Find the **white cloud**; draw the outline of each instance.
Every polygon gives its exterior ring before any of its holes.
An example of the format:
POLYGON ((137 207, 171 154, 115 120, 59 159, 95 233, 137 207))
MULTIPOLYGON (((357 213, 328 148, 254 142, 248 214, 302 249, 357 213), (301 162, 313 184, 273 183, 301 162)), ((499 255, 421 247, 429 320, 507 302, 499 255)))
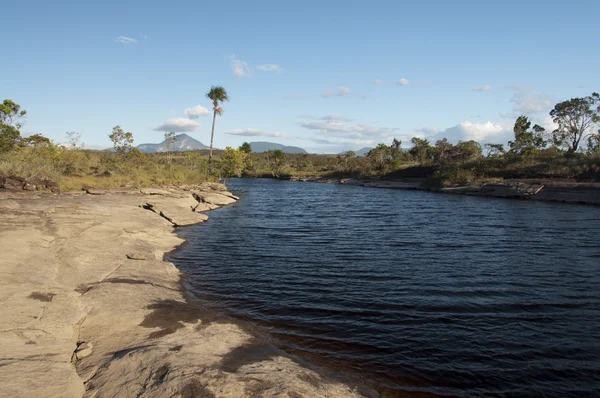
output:
POLYGON ((234 55, 227 57, 231 64, 231 66, 235 75, 239 77, 247 77, 251 76, 251 71, 246 62, 242 61, 234 55))
POLYGON ((184 112, 185 116, 189 118, 190 119, 196 119, 200 117, 201 116, 209 115, 210 111, 206 108, 205 108, 200 105, 195 105, 197 106, 185 108, 184 112))
POLYGON ((339 87, 325 90, 322 94, 322 97, 327 98, 341 96, 345 96, 349 94, 350 94, 350 89, 347 87, 343 86, 339 86, 339 87))
POLYGON ((504 123, 496 123, 489 121, 485 123, 473 123, 468 120, 457 125, 438 132, 435 136, 435 139, 447 138, 451 142, 455 143, 459 141, 463 141, 474 140, 483 143, 493 142, 496 143, 504 143, 513 138, 512 126, 504 123))
POLYGON ((154 131, 175 132, 188 132, 195 131, 199 130, 200 126, 198 122, 188 119, 184 118, 172 118, 167 120, 161 125, 155 128, 154 131))
POLYGON ((546 132, 550 133, 559 127, 557 123, 554 122, 552 118, 548 115, 540 120, 535 121, 534 119, 533 123, 535 124, 536 123, 540 125, 541 127, 545 128, 546 132))
POLYGON ((409 80, 408 80, 404 78, 400 78, 397 82, 398 85, 403 86, 407 85, 409 84, 409 80))
MULTIPOLYGON (((317 135, 335 138, 358 140, 383 140, 391 137, 393 132, 397 130, 397 129, 385 127, 379 127, 366 124, 356 124, 346 123, 340 120, 334 121, 321 119, 300 123, 300 126, 309 130, 315 131, 317 135)), ((348 119, 343 119, 347 121, 348 119)))
POLYGON ((508 88, 514 91, 511 101, 513 104, 513 111, 520 115, 520 114, 529 115, 540 112, 546 112, 553 108, 553 103, 550 97, 531 88, 526 86, 521 86, 515 85, 508 88))
POLYGON ((225 134, 237 136, 256 137, 264 137, 285 138, 292 138, 288 134, 278 131, 270 132, 266 132, 262 130, 250 128, 245 129, 235 129, 231 131, 225 133, 225 134))
POLYGON ((426 136, 430 136, 438 134, 440 131, 440 129, 432 127, 423 127, 416 130, 415 131, 423 134, 426 136))
POLYGON ((256 66, 256 70, 257 69, 264 72, 275 72, 280 73, 284 71, 285 70, 279 66, 281 65, 273 64, 262 64, 264 65, 260 65, 256 66))
POLYGON ((383 81, 379 79, 377 79, 373 81, 373 84, 378 85, 382 85, 383 83, 383 81))
POLYGON ((492 87, 488 85, 486 85, 482 86, 473 88, 473 91, 485 92, 489 92, 493 91, 493 89, 492 87))
POLYGON ((138 43, 138 40, 129 37, 123 36, 118 36, 113 42, 125 44, 127 45, 134 44, 138 43))

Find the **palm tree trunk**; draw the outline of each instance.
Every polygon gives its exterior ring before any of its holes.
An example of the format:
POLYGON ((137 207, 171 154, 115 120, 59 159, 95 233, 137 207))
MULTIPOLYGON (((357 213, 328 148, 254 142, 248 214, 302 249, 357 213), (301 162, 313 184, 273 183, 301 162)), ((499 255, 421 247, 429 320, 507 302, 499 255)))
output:
POLYGON ((213 118, 211 136, 209 154, 209 158, 208 162, 210 166, 210 164, 212 160, 213 152, 213 146, 214 132, 216 117, 217 112, 216 109, 214 111, 213 118))

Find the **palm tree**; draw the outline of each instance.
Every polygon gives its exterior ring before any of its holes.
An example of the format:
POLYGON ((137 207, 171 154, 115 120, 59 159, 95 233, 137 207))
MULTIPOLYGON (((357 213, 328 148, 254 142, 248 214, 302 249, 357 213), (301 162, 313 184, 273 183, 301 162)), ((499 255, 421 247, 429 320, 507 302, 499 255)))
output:
POLYGON ((220 106, 220 102, 228 101, 229 99, 227 92, 224 87, 220 86, 212 86, 210 90, 205 96, 213 101, 213 108, 214 112, 213 119, 211 137, 210 143, 209 158, 209 165, 212 159, 212 154, 214 134, 215 123, 217 114, 222 116, 223 110, 220 106))

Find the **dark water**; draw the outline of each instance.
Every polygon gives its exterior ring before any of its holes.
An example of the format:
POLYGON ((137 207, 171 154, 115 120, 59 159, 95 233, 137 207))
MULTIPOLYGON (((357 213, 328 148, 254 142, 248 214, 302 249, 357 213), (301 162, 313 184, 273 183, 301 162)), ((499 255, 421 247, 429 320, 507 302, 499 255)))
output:
POLYGON ((463 396, 600 396, 600 208, 571 205, 465 197, 419 192, 266 180, 233 180, 228 187, 243 198, 237 204, 211 212, 209 223, 182 230, 180 234, 190 243, 170 258, 191 276, 188 287, 203 303, 263 326, 284 348, 295 354, 350 374, 355 372, 365 377, 367 382, 392 396, 399 391, 429 392, 438 395, 463 396))

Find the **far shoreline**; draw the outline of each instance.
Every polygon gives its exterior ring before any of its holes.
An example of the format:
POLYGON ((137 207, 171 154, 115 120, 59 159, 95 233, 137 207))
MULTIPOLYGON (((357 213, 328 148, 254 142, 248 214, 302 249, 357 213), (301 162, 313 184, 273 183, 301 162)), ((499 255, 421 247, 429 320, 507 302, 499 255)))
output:
POLYGON ((585 183, 575 181, 571 179, 516 179, 454 187, 427 187, 425 178, 387 179, 332 178, 328 177, 272 177, 258 177, 302 182, 323 183, 358 186, 369 188, 377 188, 403 190, 416 190, 437 193, 508 199, 524 200, 559 203, 600 206, 600 183, 594 182, 585 183))

